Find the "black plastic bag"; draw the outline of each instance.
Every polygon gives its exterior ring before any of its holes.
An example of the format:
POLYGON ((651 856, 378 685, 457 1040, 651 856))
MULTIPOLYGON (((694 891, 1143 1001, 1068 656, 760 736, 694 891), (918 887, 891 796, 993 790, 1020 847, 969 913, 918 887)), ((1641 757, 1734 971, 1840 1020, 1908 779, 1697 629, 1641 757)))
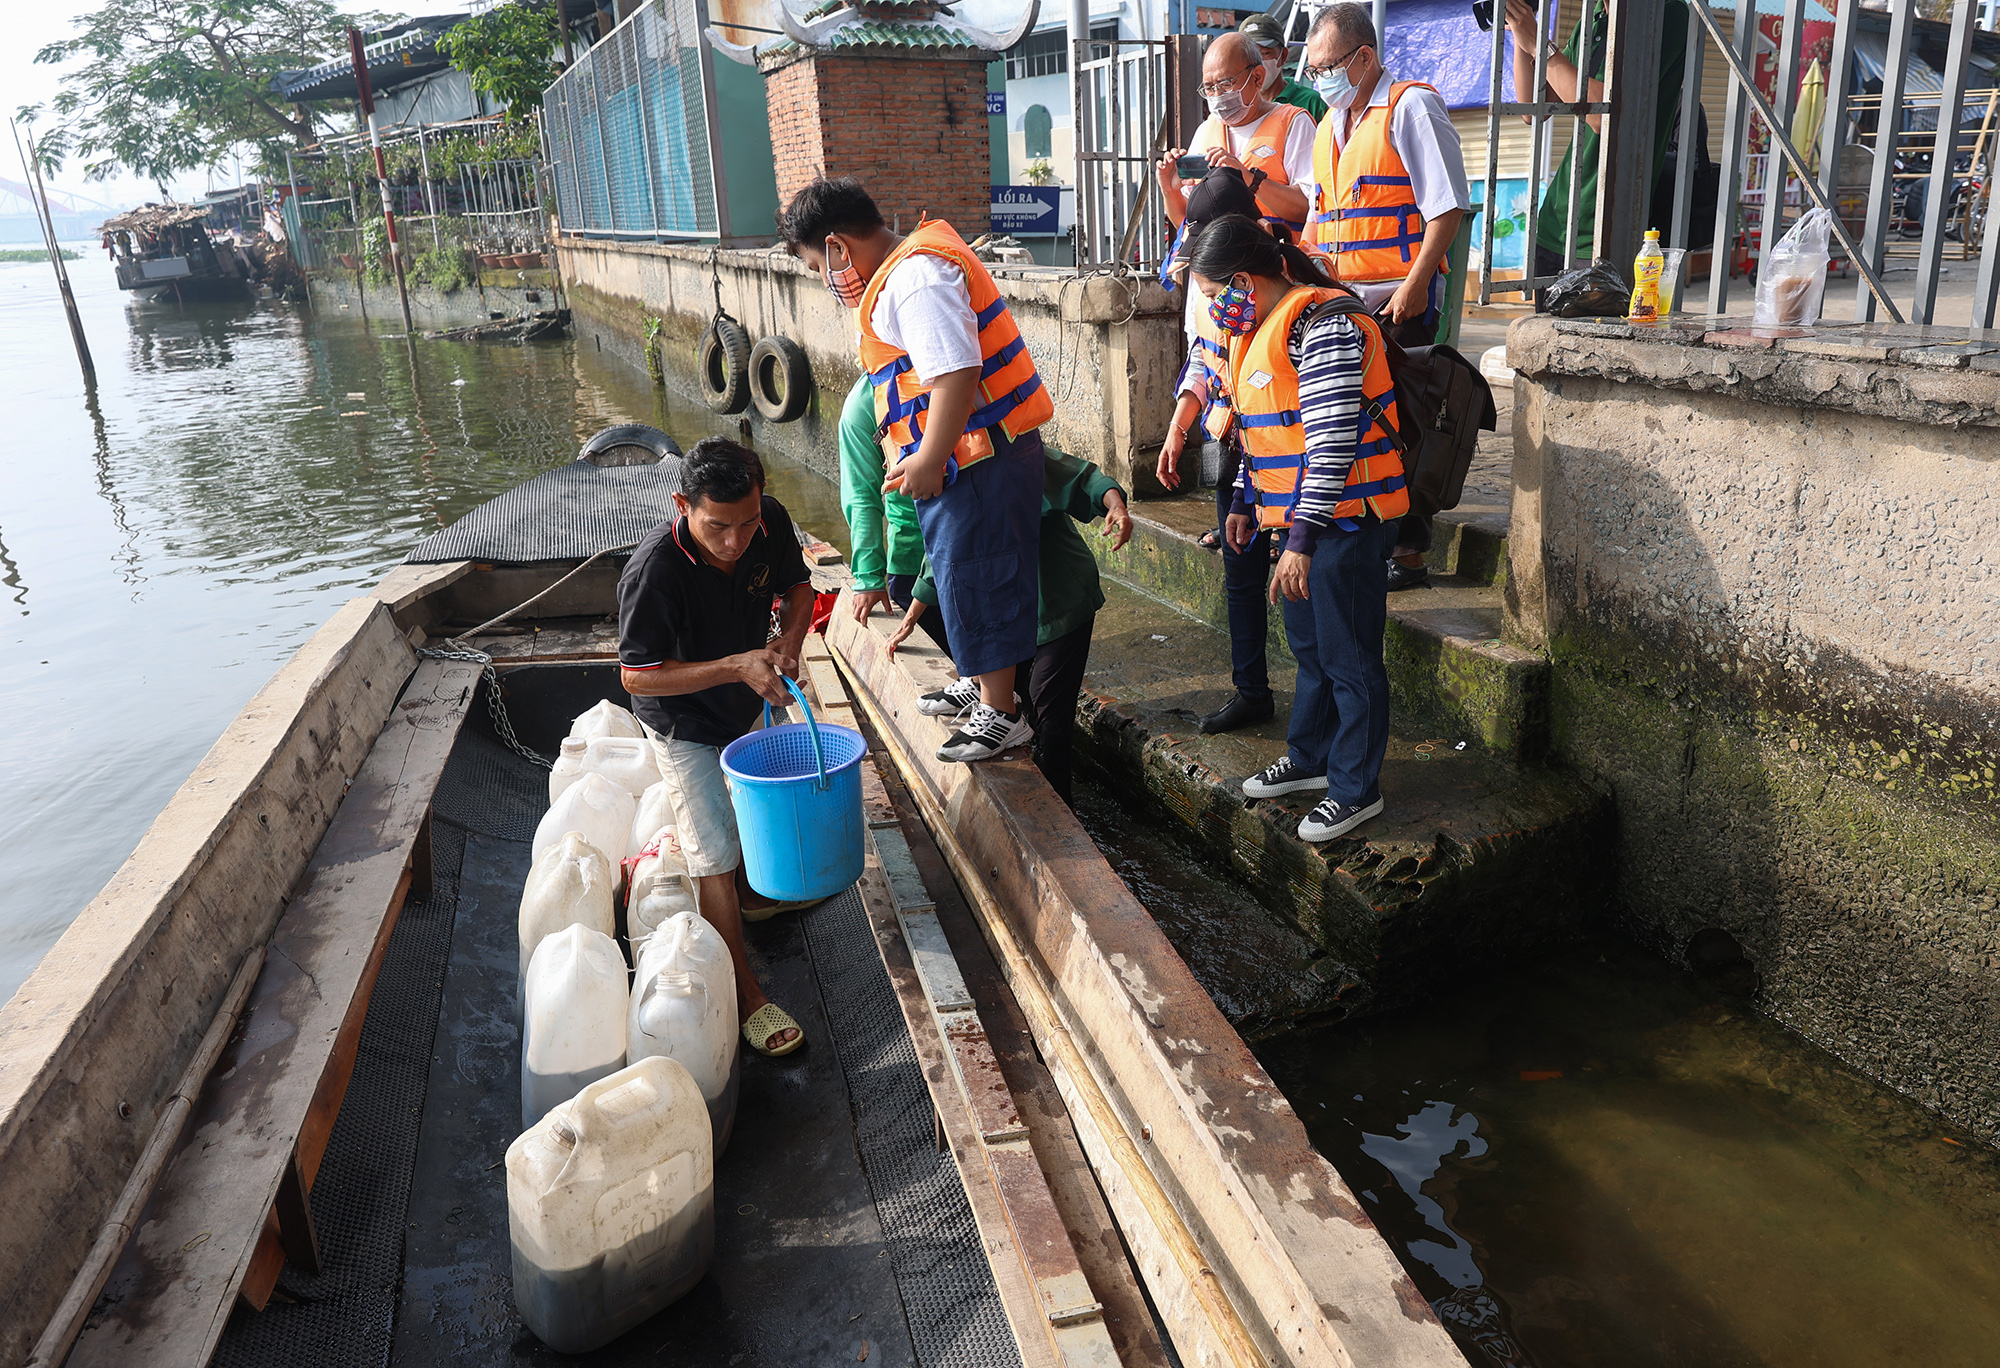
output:
POLYGON ((1625 317, 1629 306, 1632 286, 1611 262, 1601 259, 1561 274, 1544 292, 1544 312, 1557 317, 1625 317))

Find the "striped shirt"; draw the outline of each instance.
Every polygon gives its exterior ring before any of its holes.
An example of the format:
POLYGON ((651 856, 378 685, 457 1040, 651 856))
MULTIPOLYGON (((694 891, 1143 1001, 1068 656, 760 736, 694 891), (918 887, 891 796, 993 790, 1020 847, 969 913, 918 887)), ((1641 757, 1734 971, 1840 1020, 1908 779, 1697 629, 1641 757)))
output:
MULTIPOLYGON (((1299 375, 1299 406, 1306 439, 1306 470, 1285 548, 1310 556, 1320 534, 1332 528, 1352 532, 1374 513, 1364 513, 1363 519, 1333 518, 1332 509, 1339 503, 1366 419, 1361 407, 1365 366, 1363 334, 1354 321, 1344 314, 1308 311, 1294 326, 1286 350, 1299 375)), ((1247 460, 1240 471, 1231 513, 1251 514, 1254 503, 1247 460)))

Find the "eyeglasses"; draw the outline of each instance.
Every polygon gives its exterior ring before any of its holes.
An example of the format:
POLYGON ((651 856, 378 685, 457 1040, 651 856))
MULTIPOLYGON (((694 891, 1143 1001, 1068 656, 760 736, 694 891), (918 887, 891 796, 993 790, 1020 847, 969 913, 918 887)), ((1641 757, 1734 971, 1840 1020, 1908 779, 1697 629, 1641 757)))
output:
POLYGON ((1202 84, 1197 87, 1197 93, 1204 98, 1213 98, 1232 88, 1248 73, 1261 70, 1261 64, 1255 67, 1247 66, 1230 76, 1218 81, 1202 84))
POLYGON ((1323 66, 1308 66, 1302 69, 1301 76, 1306 84, 1311 85, 1334 70, 1345 66, 1367 45, 1363 44, 1351 49, 1346 55, 1323 66))

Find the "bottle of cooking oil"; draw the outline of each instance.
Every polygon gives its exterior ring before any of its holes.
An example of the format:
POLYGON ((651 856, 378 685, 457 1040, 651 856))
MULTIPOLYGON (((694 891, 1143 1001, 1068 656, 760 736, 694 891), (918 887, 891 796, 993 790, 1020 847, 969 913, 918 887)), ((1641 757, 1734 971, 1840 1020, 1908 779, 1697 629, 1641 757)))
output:
POLYGON ((1660 246, 1658 229, 1647 229, 1645 233, 1643 246, 1634 263, 1635 284, 1628 311, 1628 322, 1656 322, 1659 317, 1659 300, 1665 264, 1664 252, 1660 246))

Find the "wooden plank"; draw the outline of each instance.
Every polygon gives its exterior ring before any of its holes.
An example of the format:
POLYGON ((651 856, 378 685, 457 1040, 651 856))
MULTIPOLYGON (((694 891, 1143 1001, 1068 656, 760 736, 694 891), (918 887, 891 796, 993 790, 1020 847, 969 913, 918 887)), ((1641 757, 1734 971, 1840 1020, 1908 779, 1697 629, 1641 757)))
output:
POLYGON ((475 691, 479 670, 464 661, 426 661, 415 673, 312 857, 304 887, 277 925, 239 1036, 231 1042, 191 1115, 188 1133, 106 1287, 99 1320, 82 1334, 69 1362, 75 1368, 136 1362, 200 1368, 211 1354, 271 1217, 281 1184, 295 1161, 308 1179, 352 1061, 352 1045, 397 902, 407 887, 413 853, 431 797, 475 691))
POLYGON ((615 661, 618 653, 618 631, 616 623, 597 618, 588 620, 564 619, 554 623, 529 620, 526 631, 481 636, 468 643, 472 648, 489 654, 501 669, 511 665, 600 661, 615 661))
POLYGON ((934 671, 885 652, 886 621, 861 625, 836 609, 831 643, 858 682, 854 695, 876 722, 979 915, 980 926, 1019 999, 1113 1210, 1185 1362, 1400 1368, 1464 1363, 1439 1322, 1330 1164, 1313 1150, 1289 1104, 1074 818, 1028 762, 951 765, 933 760, 943 730, 913 707, 934 671))
POLYGON ((230 968, 269 935, 348 783, 363 761, 415 662, 386 605, 360 597, 343 607, 284 664, 224 731, 98 896, 84 909, 0 1013, 0 1306, 0 1361, 20 1362, 66 1290, 228 987, 230 968))
MULTIPOLYGON (((1103 1308, 1102 1318, 1123 1368, 1166 1368, 1168 1359, 1135 1269, 1055 1083, 1042 1059, 1020 1008, 900 777, 889 772, 881 801, 892 804, 913 861, 935 902, 935 912, 986 1032, 987 1042, 1028 1135, 1031 1148, 1093 1295, 1103 1308)), ((864 798, 874 771, 870 766, 864 775, 864 798)))

